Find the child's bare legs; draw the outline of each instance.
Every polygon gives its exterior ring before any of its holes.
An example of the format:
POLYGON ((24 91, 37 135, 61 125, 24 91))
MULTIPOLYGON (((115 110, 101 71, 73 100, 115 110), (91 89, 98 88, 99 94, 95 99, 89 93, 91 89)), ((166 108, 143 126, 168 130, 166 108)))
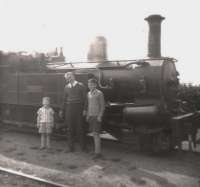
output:
POLYGON ((95 132, 93 132, 94 143, 95 147, 95 154, 101 154, 101 139, 99 133, 95 132))
POLYGON ((42 149, 45 148, 45 133, 41 133, 41 144, 40 148, 42 149))
POLYGON ((45 142, 46 142, 46 144, 47 148, 50 148, 51 147, 50 142, 50 134, 48 133, 41 133, 41 144, 40 148, 42 149, 45 148, 45 142), (45 141, 45 140, 46 140, 46 141, 45 141))
POLYGON ((50 141, 50 134, 48 132, 46 135, 47 147, 47 148, 51 148, 50 141))

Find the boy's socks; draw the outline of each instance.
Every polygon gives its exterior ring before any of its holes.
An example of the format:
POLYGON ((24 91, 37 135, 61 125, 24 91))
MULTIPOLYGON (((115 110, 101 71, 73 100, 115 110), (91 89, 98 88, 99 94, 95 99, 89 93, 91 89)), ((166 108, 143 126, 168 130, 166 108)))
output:
POLYGON ((41 148, 44 148, 45 146, 45 135, 43 133, 41 136, 41 148))

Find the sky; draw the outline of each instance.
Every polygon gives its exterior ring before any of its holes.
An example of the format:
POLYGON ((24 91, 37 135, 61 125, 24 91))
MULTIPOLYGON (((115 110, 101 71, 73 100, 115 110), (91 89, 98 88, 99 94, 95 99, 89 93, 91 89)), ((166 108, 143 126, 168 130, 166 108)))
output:
POLYGON ((199 35, 200 33, 200 13, 198 0, 104 0, 0 0, 0 50, 5 51, 10 51, 47 52, 61 46, 63 47, 66 61, 86 61, 89 45, 95 36, 104 35, 107 40, 107 51, 109 60, 124 59, 130 59, 145 58, 147 55, 148 29, 148 25, 144 18, 152 14, 159 14, 167 18, 162 22, 161 43, 161 52, 162 56, 176 58, 178 61, 176 65, 180 75, 180 82, 187 83, 200 84, 200 63, 198 58, 200 39, 199 35))

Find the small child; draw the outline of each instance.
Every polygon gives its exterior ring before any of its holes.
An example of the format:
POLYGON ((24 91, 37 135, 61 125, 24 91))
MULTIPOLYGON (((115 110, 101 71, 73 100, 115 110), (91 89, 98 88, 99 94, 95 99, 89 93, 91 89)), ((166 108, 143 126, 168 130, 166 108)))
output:
POLYGON ((39 108, 37 112, 37 128, 39 128, 39 132, 41 135, 41 144, 40 149, 44 149, 45 147, 45 138, 46 140, 46 144, 47 148, 50 148, 50 134, 52 133, 52 129, 54 125, 54 112, 52 108, 50 106, 50 98, 48 97, 43 97, 42 101, 43 107, 39 108))
POLYGON ((93 78, 88 80, 88 86, 90 91, 88 92, 87 96, 87 100, 85 108, 84 113, 86 113, 86 119, 89 124, 89 129, 93 134, 95 148, 95 152, 94 159, 98 159, 102 158, 101 149, 101 137, 100 139, 101 126, 102 118, 105 108, 104 96, 102 92, 96 88, 97 86, 97 80, 93 78))

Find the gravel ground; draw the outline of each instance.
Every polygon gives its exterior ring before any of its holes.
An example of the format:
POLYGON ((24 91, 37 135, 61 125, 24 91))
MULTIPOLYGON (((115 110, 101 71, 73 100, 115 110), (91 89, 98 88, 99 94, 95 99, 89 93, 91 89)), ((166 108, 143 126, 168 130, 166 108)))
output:
MULTIPOLYGON (((176 152, 158 156, 140 153, 136 151, 131 147, 127 145, 121 145, 111 142, 103 141, 103 153, 106 159, 97 161, 92 160, 92 155, 89 153, 83 153, 77 150, 75 153, 66 153, 67 142, 65 141, 52 140, 52 150, 40 150, 38 149, 40 141, 39 136, 36 136, 28 134, 23 134, 6 131, 1 130, 0 137, 0 166, 9 168, 39 177, 51 180, 71 186, 84 187, 98 187, 102 186, 109 187, 132 187, 136 186, 159 187, 199 187, 200 173, 200 154, 183 152, 181 155, 176 152)), ((92 151, 92 147, 90 144, 90 148, 92 151)), ((0 176, 0 179, 5 177, 0 176)))

